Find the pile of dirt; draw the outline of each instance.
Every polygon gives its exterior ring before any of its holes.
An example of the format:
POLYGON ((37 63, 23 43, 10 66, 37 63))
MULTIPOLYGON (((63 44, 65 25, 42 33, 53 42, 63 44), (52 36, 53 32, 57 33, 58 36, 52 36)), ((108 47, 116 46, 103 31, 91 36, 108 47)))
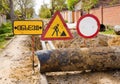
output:
MULTIPOLYGON (((78 73, 74 72, 72 72, 72 74, 67 73, 67 75, 65 72, 61 72, 62 74, 62 75, 57 72, 55 73, 48 73, 47 78, 49 84, 120 84, 120 70, 114 70, 112 71, 95 72, 91 72, 93 71, 78 73)), ((70 40, 58 41, 53 41, 54 44, 56 48, 76 48, 93 47, 99 47, 116 46, 120 46, 120 36, 115 37, 113 36, 104 35, 100 34, 94 38, 90 39, 84 39, 81 37, 75 32, 73 34, 74 38, 70 40)))
POLYGON ((68 74, 65 73, 61 74, 53 73, 49 75, 47 75, 48 83, 51 84, 120 84, 120 71, 119 71, 115 70, 117 71, 113 71, 101 72, 90 72, 84 73, 86 72, 78 73, 75 72, 74 74, 72 71, 72 74, 68 73, 68 74))
MULTIPOLYGON (((0 64, 2 68, 0 68, 0 73, 6 73, 4 74, 0 74, 0 84, 40 84, 40 76, 39 69, 37 68, 35 68, 35 72, 33 75, 32 64, 32 56, 31 49, 32 51, 31 44, 31 40, 29 36, 17 36, 3 52, 3 53, 0 58, 2 61, 0 64), (4 63, 5 65, 5 66, 3 65, 4 63), (9 81, 10 78, 10 83, 9 81)), ((58 73, 54 73, 51 75, 47 75, 47 79, 49 84, 119 84, 120 82, 120 71, 118 70, 119 71, 102 72, 98 72, 80 73, 74 73, 73 71, 73 74, 63 74, 66 72, 62 72, 63 75, 55 75, 58 73)), ((58 48, 73 48, 90 47, 108 46, 118 45, 116 46, 120 45, 120 38, 113 38, 110 40, 112 38, 103 35, 98 35, 97 37, 90 39, 84 39, 80 37, 77 33, 74 33, 74 39, 69 40, 65 41, 54 41, 55 46, 58 48)), ((39 50, 41 47, 39 40, 39 38, 35 38, 37 39, 36 44, 37 48, 36 46, 35 50, 39 50)), ((37 57, 35 57, 35 65, 39 63, 37 57)))
POLYGON ((114 37, 114 38, 109 40, 108 42, 109 46, 120 46, 120 36, 116 36, 118 37, 114 37))
POLYGON ((70 40, 66 40, 62 41, 64 40, 60 41, 53 41, 54 44, 56 48, 77 48, 90 47, 97 47, 110 46, 108 44, 108 40, 112 38, 113 37, 109 37, 104 35, 99 34, 99 35, 95 37, 90 39, 86 39, 81 37, 75 32, 74 31, 73 36, 74 38, 70 40))

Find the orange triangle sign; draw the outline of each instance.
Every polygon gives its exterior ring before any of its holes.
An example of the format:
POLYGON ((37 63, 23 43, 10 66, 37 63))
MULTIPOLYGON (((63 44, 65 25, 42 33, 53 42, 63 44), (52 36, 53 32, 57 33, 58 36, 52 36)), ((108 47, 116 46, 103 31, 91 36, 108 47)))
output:
POLYGON ((41 37, 41 40, 65 40, 72 39, 73 38, 72 34, 71 34, 69 29, 68 28, 61 15, 59 11, 57 11, 54 15, 52 19, 50 21, 46 28, 41 37))

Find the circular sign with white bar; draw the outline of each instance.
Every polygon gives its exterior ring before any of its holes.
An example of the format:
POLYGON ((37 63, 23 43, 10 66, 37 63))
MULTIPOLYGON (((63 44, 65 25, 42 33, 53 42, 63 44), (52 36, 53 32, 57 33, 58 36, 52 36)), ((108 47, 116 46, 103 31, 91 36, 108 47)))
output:
POLYGON ((91 38, 95 37, 98 33, 100 29, 100 23, 97 17, 91 14, 88 14, 83 16, 78 20, 77 25, 77 30, 78 34, 84 38, 91 38))

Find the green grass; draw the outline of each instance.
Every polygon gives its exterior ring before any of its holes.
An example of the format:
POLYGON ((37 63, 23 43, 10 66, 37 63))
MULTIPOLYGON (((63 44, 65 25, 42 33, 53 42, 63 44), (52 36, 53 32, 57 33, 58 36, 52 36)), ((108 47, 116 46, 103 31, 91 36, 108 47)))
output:
POLYGON ((1 42, 0 43, 0 49, 5 47, 3 46, 8 42, 5 40, 1 42))
POLYGON ((9 21, 9 23, 2 24, 0 28, 0 48, 4 48, 3 47, 6 43, 7 42, 6 38, 11 37, 13 37, 12 29, 12 25, 9 21))
POLYGON ((115 35, 115 33, 113 29, 108 29, 104 32, 100 32, 103 34, 108 34, 115 35))

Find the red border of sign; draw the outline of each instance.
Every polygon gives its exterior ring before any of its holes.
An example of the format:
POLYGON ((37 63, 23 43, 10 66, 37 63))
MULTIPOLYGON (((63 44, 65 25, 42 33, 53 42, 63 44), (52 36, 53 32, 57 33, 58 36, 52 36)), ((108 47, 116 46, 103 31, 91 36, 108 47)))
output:
POLYGON ((64 20, 59 11, 56 11, 54 15, 48 24, 46 28, 41 37, 41 40, 66 40, 74 38, 73 37, 71 33, 64 20), (45 38, 45 36, 48 30, 53 22, 57 15, 59 16, 63 24, 66 29, 66 30, 68 33, 70 37, 64 37, 52 38, 48 37, 50 38, 45 38))
POLYGON ((91 14, 88 14, 83 16, 78 20, 77 25, 77 31, 79 35, 85 38, 91 38, 95 37, 98 33, 100 29, 100 23, 97 17, 91 14), (86 36, 81 33, 79 29, 79 25, 82 20, 83 19, 87 17, 91 17, 96 20, 97 24, 98 27, 96 32, 92 35, 90 36, 86 36))

